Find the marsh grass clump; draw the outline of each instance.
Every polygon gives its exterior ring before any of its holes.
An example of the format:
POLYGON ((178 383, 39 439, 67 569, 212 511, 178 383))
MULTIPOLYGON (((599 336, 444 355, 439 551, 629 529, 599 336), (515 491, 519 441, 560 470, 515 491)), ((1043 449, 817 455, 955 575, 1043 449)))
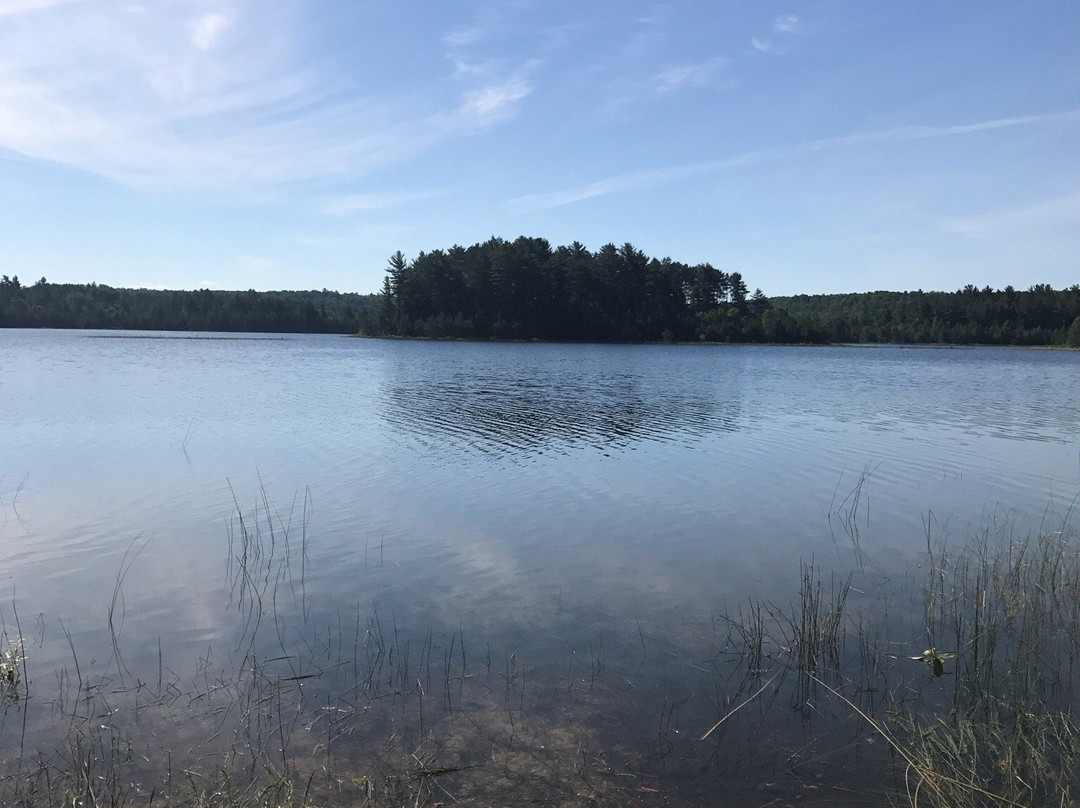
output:
POLYGON ((823 583, 820 569, 813 563, 802 562, 800 569, 801 586, 797 598, 787 604, 751 600, 733 616, 722 615, 715 619, 727 626, 727 635, 714 661, 720 656, 736 657, 742 670, 742 689, 757 686, 765 676, 794 674, 799 682, 799 692, 804 694, 812 687, 812 675, 827 672, 837 673, 841 668, 842 650, 847 634, 847 603, 853 576, 831 581, 827 590, 823 583))
POLYGON ((908 768, 909 798, 912 805, 929 805, 952 808, 978 808, 995 805, 1046 806, 1072 806, 1077 804, 1077 773, 1080 769, 1080 728, 1071 714, 1032 711, 1028 705, 998 705, 982 712, 964 712, 954 709, 936 720, 910 716, 896 721, 896 729, 912 759, 908 768))
POLYGON ((824 666, 838 667, 840 660, 840 647, 845 635, 844 626, 845 609, 851 585, 851 575, 838 585, 834 580, 828 592, 824 590, 819 571, 811 564, 803 563, 801 574, 801 585, 798 604, 787 621, 797 671, 801 674, 815 674, 824 666))
MULTIPOLYGON (((881 594, 875 611, 850 607, 851 577, 836 579, 827 587, 813 563, 801 565, 799 594, 787 605, 753 603, 732 619, 722 654, 740 654, 744 669, 736 695, 717 699, 719 720, 705 736, 715 735, 756 699, 762 722, 783 693, 807 726, 818 724, 818 737, 833 736, 846 715, 860 723, 899 766, 900 796, 913 806, 944 808, 981 808, 985 806, 1074 806, 1080 804, 1080 567, 1080 545, 1066 526, 1020 538, 999 528, 987 530, 955 549, 927 536, 927 575, 910 610, 905 608, 902 586, 881 594), (828 700, 840 712, 823 710, 828 700)), ((861 743, 849 734, 833 748, 861 743)))
POLYGON ((942 545, 929 548, 931 563, 926 586, 927 634, 950 642, 956 649, 951 696, 941 708, 897 716, 894 727, 916 761, 919 779, 936 787, 922 793, 923 802, 962 808, 994 804, 1045 805, 1076 805, 1080 767, 1080 724, 1075 717, 1080 704, 1080 548, 1065 529, 996 544, 985 534, 965 546, 952 558, 942 545))
MULTIPOLYGON (((771 605, 767 608, 780 635, 773 644, 781 652, 777 660, 784 672, 794 674, 796 685, 792 693, 793 702, 801 708, 813 708, 816 676, 825 676, 831 679, 841 675, 843 647, 847 633, 847 604, 853 576, 849 575, 840 581, 833 579, 827 590, 822 582, 820 569, 812 563, 802 562, 800 573, 801 584, 797 599, 786 608, 771 605)), ((757 660, 760 669, 760 650, 751 650, 752 658, 757 660)))

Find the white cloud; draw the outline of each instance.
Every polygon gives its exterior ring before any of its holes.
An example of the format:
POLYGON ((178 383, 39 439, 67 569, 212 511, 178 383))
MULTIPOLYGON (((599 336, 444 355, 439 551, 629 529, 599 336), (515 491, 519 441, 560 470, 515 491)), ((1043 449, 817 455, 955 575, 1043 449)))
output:
POLYGON ((233 188, 246 194, 280 183, 317 178, 346 179, 400 161, 443 140, 466 136, 507 118, 532 88, 519 70, 497 65, 462 78, 460 91, 448 94, 435 80, 438 91, 401 92, 382 85, 365 95, 354 75, 327 73, 318 54, 303 53, 297 32, 310 8, 299 0, 253 0, 233 7, 225 0, 179 0, 141 5, 128 0, 58 3, 53 0, 0 0, 0 148, 36 159, 67 164, 138 187, 233 188), (48 6, 48 12, 15 13, 48 6))
POLYGON ((749 160, 737 158, 732 161, 675 166, 608 177, 580 187, 540 194, 524 196, 508 201, 507 206, 512 213, 523 213, 558 207, 610 194, 660 185, 680 179, 709 172, 736 165, 743 164, 749 160))
POLYGON ((481 77, 490 73, 493 66, 490 62, 473 62, 457 54, 449 54, 448 58, 454 66, 454 77, 467 79, 481 77))
POLYGON ((917 138, 934 137, 990 131, 1041 123, 1074 121, 1080 118, 1080 110, 1072 110, 1063 112, 1003 118, 969 124, 963 124, 948 126, 915 126, 886 131, 901 133, 913 139, 917 138))
POLYGON ((202 51, 208 51, 215 45, 223 32, 229 26, 229 18, 224 14, 216 12, 207 12, 199 16, 189 24, 190 40, 195 48, 202 51))
POLYGON ((532 92, 532 87, 519 75, 505 81, 468 92, 460 109, 466 116, 475 118, 479 123, 504 118, 512 112, 517 103, 532 92))
POLYGON ((664 93, 670 92, 685 88, 703 88, 712 84, 718 71, 728 63, 722 56, 702 62, 693 64, 687 63, 670 66, 658 74, 654 80, 654 87, 657 92, 664 93))
POLYGON ((794 15, 782 15, 775 18, 773 26, 773 31, 780 34, 796 32, 800 25, 800 19, 794 15))
POLYGON ((780 53, 781 51, 774 43, 772 40, 762 39, 754 36, 751 40, 751 46, 756 50, 760 52, 771 53, 780 53))
MULTIPOLYGON (((782 40, 792 36, 800 31, 802 26, 800 18, 795 15, 788 14, 775 17, 771 27, 772 33, 782 40)), ((774 54, 780 54, 785 52, 785 47, 783 43, 771 38, 751 37, 751 47, 758 52, 774 54)))
POLYGON ((525 77, 540 65, 536 60, 528 61, 518 68, 508 67, 509 60, 502 56, 496 57, 490 54, 501 52, 500 48, 490 46, 493 40, 503 39, 522 26, 515 18, 521 4, 515 0, 499 0, 482 7, 472 23, 454 29, 443 36, 442 41, 449 48, 446 57, 454 67, 453 77, 464 83, 475 85, 467 91, 458 111, 462 120, 472 117, 482 120, 497 120, 509 115, 518 102, 532 92, 532 87, 525 77), (481 43, 489 46, 480 49, 481 43))

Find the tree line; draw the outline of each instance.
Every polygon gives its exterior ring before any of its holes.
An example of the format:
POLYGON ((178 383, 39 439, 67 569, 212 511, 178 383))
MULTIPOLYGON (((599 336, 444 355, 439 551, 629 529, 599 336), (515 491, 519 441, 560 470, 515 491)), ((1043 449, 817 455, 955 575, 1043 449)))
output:
POLYGON ((773 298, 770 302, 788 316, 794 341, 807 340, 842 343, 928 343, 1018 345, 1067 345, 1080 348, 1080 284, 1059 291, 1046 284, 1036 284, 1022 291, 1009 286, 999 290, 969 285, 955 292, 884 292, 784 297, 773 298))
POLYGON ((513 241, 494 238, 480 244, 421 253, 409 262, 400 251, 390 258, 377 316, 369 328, 370 334, 439 338, 644 342, 653 341, 749 341, 767 338, 763 322, 768 303, 759 291, 751 295, 740 273, 719 270, 706 263, 692 266, 669 259, 651 258, 629 243, 619 247, 609 243, 593 253, 578 242, 553 248, 546 239, 521 237, 513 241))
POLYGON ((31 285, 22 285, 17 277, 0 277, 0 327, 249 332, 276 333, 356 333, 375 308, 377 296, 327 291, 275 291, 271 292, 210 290, 178 291, 115 288, 96 284, 52 284, 44 278, 31 285))
POLYGON ((546 239, 522 237, 512 241, 495 238, 473 246, 423 252, 409 262, 399 250, 390 259, 376 315, 366 328, 369 334, 435 338, 559 340, 611 342, 688 341, 792 343, 927 343, 1080 346, 1080 284, 1059 291, 1041 283, 1020 292, 1009 285, 1003 291, 969 285, 956 292, 887 292, 766 298, 758 289, 751 295, 741 273, 722 271, 706 263, 694 265, 649 257, 629 243, 619 247, 609 243, 592 253, 579 243, 553 248, 546 239))
POLYGON ((24 327, 288 333, 328 333, 441 338, 643 342, 686 341, 789 343, 925 343, 1080 346, 1080 284, 1059 291, 1040 283, 1023 290, 968 286, 955 292, 880 292, 766 298, 759 290, 750 294, 741 273, 649 257, 629 243, 619 247, 609 244, 592 253, 579 243, 553 248, 545 239, 521 237, 513 241, 494 238, 477 245, 424 252, 409 262, 400 251, 391 256, 381 294, 370 295, 321 291, 169 291, 115 288, 96 284, 21 283, 17 277, 0 276, 0 327, 24 327))

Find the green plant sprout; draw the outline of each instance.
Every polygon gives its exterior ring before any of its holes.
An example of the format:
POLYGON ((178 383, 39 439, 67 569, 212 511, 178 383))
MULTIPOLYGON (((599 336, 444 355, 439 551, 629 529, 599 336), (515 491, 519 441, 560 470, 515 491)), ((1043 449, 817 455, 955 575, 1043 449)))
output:
POLYGON ((944 652, 939 653, 935 648, 928 648, 921 655, 908 657, 912 660, 922 662, 932 668, 935 677, 941 677, 944 672, 944 660, 952 658, 956 656, 954 653, 944 652))

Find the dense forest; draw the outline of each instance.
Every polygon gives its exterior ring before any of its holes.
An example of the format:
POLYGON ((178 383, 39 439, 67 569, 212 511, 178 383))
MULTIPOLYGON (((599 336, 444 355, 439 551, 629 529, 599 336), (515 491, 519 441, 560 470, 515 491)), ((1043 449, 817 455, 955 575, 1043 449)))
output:
POLYGON ((666 259, 650 258, 630 244, 617 247, 610 243, 594 253, 579 243, 553 248, 546 239, 521 237, 511 242, 495 237, 481 244, 422 253, 410 262, 399 252, 390 258, 379 313, 369 333, 440 338, 596 341, 772 341, 780 336, 772 330, 767 302, 760 292, 750 295, 741 274, 724 272, 704 263, 692 266, 666 259))
POLYGON ((787 312, 795 334, 818 341, 848 343, 922 343, 1080 346, 1080 284, 1056 291, 1046 284, 1036 284, 1021 292, 1008 285, 1004 290, 967 286, 956 292, 881 292, 772 298, 770 304, 787 312))
POLYGON ((43 278, 33 285, 22 285, 18 278, 0 277, 0 327, 27 327, 284 333, 355 333, 375 310, 377 296, 321 291, 242 292, 234 291, 165 291, 142 289, 123 289, 94 284, 51 284, 43 278))
POLYGON ((682 341, 828 343, 864 342, 1040 345, 1067 344, 1080 347, 1080 285, 1059 292, 1042 283, 1023 291, 968 287, 956 292, 895 292, 767 298, 759 291, 749 294, 743 276, 702 264, 692 266, 669 259, 650 258, 632 245, 606 245, 594 254, 578 243, 554 248, 544 239, 521 237, 512 242, 493 238, 481 244, 422 253, 409 263, 399 251, 390 258, 377 315, 367 326, 367 334, 454 338, 595 341, 682 341))

